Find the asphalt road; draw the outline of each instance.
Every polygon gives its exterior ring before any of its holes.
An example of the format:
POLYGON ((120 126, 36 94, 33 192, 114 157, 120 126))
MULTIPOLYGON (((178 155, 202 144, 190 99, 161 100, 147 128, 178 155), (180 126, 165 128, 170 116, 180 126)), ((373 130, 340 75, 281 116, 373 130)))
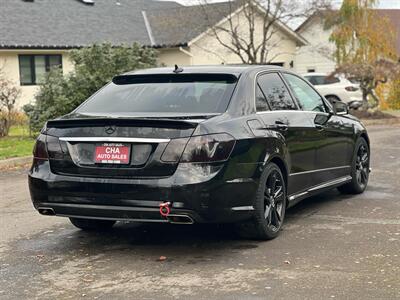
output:
POLYGON ((138 225, 132 224, 119 224, 111 232, 100 234, 88 234, 74 228, 67 219, 41 216, 34 211, 29 198, 26 171, 0 172, 0 299, 75 299, 79 298, 96 299, 325 299, 400 299, 400 127, 377 126, 369 128, 372 144, 372 172, 368 189, 364 194, 355 196, 342 196, 336 190, 306 200, 288 211, 286 223, 280 237, 267 243, 240 239, 233 234, 229 226, 138 225), (165 256, 167 260, 157 261, 161 256, 165 256))

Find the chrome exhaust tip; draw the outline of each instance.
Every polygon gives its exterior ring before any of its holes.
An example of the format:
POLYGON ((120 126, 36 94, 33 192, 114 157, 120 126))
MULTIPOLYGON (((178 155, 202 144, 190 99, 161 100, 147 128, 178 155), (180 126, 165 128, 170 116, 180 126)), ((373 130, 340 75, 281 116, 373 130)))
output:
POLYGON ((194 221, 190 216, 186 215, 173 214, 169 214, 166 218, 167 218, 168 222, 172 224, 178 224, 187 225, 194 224, 194 221))
POLYGON ((38 207, 38 211, 41 215, 54 216, 55 216, 55 211, 51 208, 40 207, 39 209, 38 207))

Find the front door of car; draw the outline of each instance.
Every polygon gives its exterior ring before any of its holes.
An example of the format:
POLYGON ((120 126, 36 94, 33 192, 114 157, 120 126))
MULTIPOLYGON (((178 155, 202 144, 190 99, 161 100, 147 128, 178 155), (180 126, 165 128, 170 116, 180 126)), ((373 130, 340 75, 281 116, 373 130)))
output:
POLYGON ((328 109, 321 96, 303 79, 293 74, 284 73, 283 76, 290 87, 295 97, 303 110, 312 116, 314 125, 317 132, 316 154, 315 158, 316 172, 313 173, 313 181, 317 184, 323 183, 349 174, 349 153, 351 138, 351 130, 346 129, 343 122, 340 117, 329 113, 328 109))
POLYGON ((289 172, 288 185, 288 195, 294 195, 310 187, 313 183, 308 174, 315 170, 315 146, 318 141, 316 140, 319 136, 316 132, 312 117, 308 114, 301 111, 289 92, 285 84, 280 75, 276 72, 262 73, 257 78, 256 104, 257 108, 257 113, 263 121, 266 129, 270 129, 276 134, 277 138, 282 140, 282 144, 287 146, 280 149, 287 152, 282 154, 288 163, 289 172))

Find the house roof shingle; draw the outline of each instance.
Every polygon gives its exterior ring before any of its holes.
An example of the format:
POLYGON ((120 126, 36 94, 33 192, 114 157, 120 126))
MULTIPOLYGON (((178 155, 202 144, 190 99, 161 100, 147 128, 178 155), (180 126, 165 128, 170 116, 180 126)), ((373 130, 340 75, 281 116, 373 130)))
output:
MULTIPOLYGON (((172 1, 140 0, 95 0, 95 5, 85 5, 79 0, 34 0, 34 2, 25 2, 21 0, 0 0, 0 48, 41 48, 45 49, 54 48, 74 48, 87 46, 94 43, 108 42, 114 45, 129 44, 137 42, 147 46, 160 47, 184 46, 209 28, 228 16, 242 5, 241 1, 214 3, 203 6, 184 6, 172 1)), ((303 38, 281 23, 281 27, 300 43, 305 43, 303 38)))
POLYGON ((237 9, 241 5, 230 2, 224 2, 220 3, 215 3, 206 5, 184 6, 177 8, 173 8, 161 10, 156 10, 148 11, 147 14, 154 38, 157 45, 173 45, 186 44, 226 17, 237 9))
POLYGON ((116 45, 125 43, 130 44, 135 41, 145 45, 150 45, 149 36, 143 18, 142 11, 148 10, 181 7, 178 3, 170 1, 162 2, 150 0, 95 0, 95 5, 86 5, 77 0, 34 0, 34 2, 25 2, 21 0, 0 0, 0 48, 72 48, 86 46, 94 43, 109 42, 116 45))

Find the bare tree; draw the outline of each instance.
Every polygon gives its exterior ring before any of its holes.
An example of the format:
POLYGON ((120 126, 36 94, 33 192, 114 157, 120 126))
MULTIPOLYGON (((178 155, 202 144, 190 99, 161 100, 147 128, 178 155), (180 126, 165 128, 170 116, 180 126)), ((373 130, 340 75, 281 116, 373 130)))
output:
POLYGON ((16 101, 19 97, 21 92, 19 88, 15 84, 15 83, 8 79, 3 72, 0 67, 0 137, 7 136, 12 122, 12 116, 14 109, 16 101))
POLYGON ((288 30, 288 24, 309 16, 319 10, 328 10, 331 6, 331 0, 310 0, 306 1, 288 0, 230 0, 223 6, 218 7, 225 10, 226 19, 222 22, 215 23, 215 10, 219 8, 210 2, 210 0, 199 0, 200 4, 201 10, 209 24, 208 34, 216 39, 218 43, 237 56, 242 63, 253 64, 262 64, 269 63, 285 53, 277 51, 278 45, 285 40, 287 35, 281 33, 288 30))

